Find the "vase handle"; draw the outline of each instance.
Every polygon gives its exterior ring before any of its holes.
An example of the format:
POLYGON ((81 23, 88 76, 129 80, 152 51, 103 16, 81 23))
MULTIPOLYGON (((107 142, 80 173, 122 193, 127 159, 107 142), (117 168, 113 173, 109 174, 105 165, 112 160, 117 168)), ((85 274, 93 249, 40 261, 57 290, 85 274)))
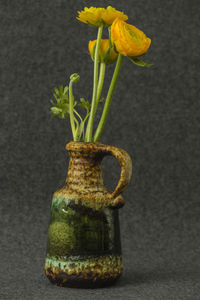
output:
POLYGON ((124 200, 123 196, 121 194, 125 189, 129 182, 131 178, 132 172, 132 161, 128 153, 124 150, 118 147, 112 146, 105 146, 104 151, 105 155, 110 155, 116 158, 118 161, 121 167, 121 171, 120 178, 114 192, 110 193, 109 196, 111 200, 111 204, 110 206, 117 208, 119 208, 123 206, 125 201, 124 200))

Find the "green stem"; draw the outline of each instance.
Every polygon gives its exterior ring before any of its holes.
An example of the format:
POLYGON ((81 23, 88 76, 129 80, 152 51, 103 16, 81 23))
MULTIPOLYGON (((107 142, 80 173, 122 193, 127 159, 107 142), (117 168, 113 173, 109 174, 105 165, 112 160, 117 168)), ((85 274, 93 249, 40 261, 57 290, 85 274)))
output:
POLYGON ((98 75, 98 71, 99 55, 99 51, 100 45, 103 29, 103 25, 102 25, 98 28, 98 32, 96 45, 94 63, 94 70, 93 89, 93 94, 92 99, 90 116, 88 122, 86 133, 86 141, 88 142, 92 141, 92 135, 94 119, 96 104, 97 91, 98 75))
POLYGON ((79 117, 80 121, 84 121, 83 120, 79 113, 74 109, 75 114, 79 117))
POLYGON ((89 115, 88 113, 83 121, 83 141, 85 142, 86 141, 85 138, 85 131, 84 126, 85 128, 85 123, 89 116, 89 115))
POLYGON ((73 83, 74 82, 70 81, 69 88, 69 108, 70 118, 70 122, 72 130, 72 133, 74 141, 76 140, 76 130, 74 121, 74 117, 73 110, 74 112, 74 107, 73 102, 74 104, 74 99, 72 87, 73 83))
POLYGON ((75 136, 74 141, 79 141, 80 140, 79 131, 79 123, 75 117, 74 120, 76 124, 75 136))
POLYGON ((105 125, 107 119, 108 113, 112 99, 113 94, 117 81, 122 63, 123 56, 120 54, 119 53, 115 69, 110 86, 108 92, 104 107, 102 115, 98 126, 94 136, 94 142, 98 141, 99 138, 102 132, 105 125))
POLYGON ((98 80, 97 95, 96 102, 95 113, 96 113, 98 105, 99 100, 101 95, 102 90, 105 76, 106 64, 103 62, 102 62, 100 67, 99 82, 98 80))

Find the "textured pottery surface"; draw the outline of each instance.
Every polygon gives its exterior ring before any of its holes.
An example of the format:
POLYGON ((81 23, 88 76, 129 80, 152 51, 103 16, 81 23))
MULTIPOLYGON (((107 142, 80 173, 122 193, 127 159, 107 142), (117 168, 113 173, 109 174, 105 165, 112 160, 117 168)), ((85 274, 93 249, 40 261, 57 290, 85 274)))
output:
POLYGON ((48 278, 54 283, 61 286, 75 287, 80 288, 91 288, 102 287, 113 283, 121 276, 123 267, 122 263, 118 209, 124 205, 124 200, 121 194, 130 180, 132 169, 132 163, 130 157, 123 149, 98 143, 69 142, 66 147, 70 155, 69 167, 65 186, 54 193, 52 202, 51 217, 48 234, 48 242, 46 259, 45 264, 45 272, 48 278), (101 162, 105 155, 112 155, 118 160, 121 166, 121 175, 117 186, 114 192, 109 192, 104 185, 101 162))

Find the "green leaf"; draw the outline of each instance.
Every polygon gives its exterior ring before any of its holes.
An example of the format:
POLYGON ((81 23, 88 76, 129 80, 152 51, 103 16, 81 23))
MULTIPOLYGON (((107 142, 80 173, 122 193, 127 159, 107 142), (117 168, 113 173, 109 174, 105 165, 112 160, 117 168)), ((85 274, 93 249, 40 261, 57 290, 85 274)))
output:
POLYGON ((67 102, 65 105, 64 103, 61 107, 61 109, 65 112, 69 113, 69 105, 67 102))
POLYGON ((60 95, 61 94, 63 94, 63 88, 62 84, 59 88, 60 95))
POLYGON ((64 89, 64 90, 63 94, 66 95, 69 89, 67 85, 64 89))
POLYGON ((99 103, 103 103, 105 100, 105 98, 101 98, 99 101, 99 103))
POLYGON ((54 90, 57 96, 58 94, 59 96, 59 91, 56 87, 54 90))
POLYGON ((53 100, 51 99, 50 98, 50 102, 54 107, 55 105, 55 104, 53 100))
POLYGON ((67 119, 69 115, 69 105, 68 90, 68 86, 67 86, 63 88, 63 86, 60 86, 59 89, 57 88, 54 89, 55 93, 53 95, 56 101, 54 104, 54 102, 51 98, 50 102, 54 106, 50 108, 50 109, 53 116, 56 117, 56 116, 62 119, 67 119))
POLYGON ((53 95, 57 102, 59 99, 55 93, 53 95))
POLYGON ((53 115, 54 116, 58 116, 61 112, 62 114, 62 109, 60 109, 56 107, 51 107, 51 109, 50 109, 53 115))
POLYGON ((139 66, 144 67, 148 67, 152 66, 152 63, 148 62, 145 62, 141 60, 136 57, 128 57, 132 63, 133 63, 139 66))
POLYGON ((89 113, 90 109, 90 104, 88 100, 87 102, 84 98, 80 98, 80 102, 82 102, 78 104, 78 106, 83 108, 86 109, 87 113, 89 113))

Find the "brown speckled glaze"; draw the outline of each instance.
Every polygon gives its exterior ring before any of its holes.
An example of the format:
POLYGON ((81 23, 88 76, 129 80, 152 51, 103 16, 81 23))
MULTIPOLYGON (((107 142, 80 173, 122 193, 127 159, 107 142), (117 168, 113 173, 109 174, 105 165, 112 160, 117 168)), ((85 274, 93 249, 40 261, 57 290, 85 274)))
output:
POLYGON ((51 218, 49 227, 47 253, 45 264, 45 272, 48 278, 54 283, 60 286, 64 286, 82 288, 92 288, 106 286, 115 282, 122 272, 122 263, 118 209, 124 205, 124 200, 121 194, 129 182, 132 171, 132 162, 127 152, 120 148, 97 143, 70 142, 66 147, 70 155, 69 167, 65 186, 54 193, 52 203, 51 218), (104 185, 101 162, 105 155, 112 155, 118 160, 121 166, 121 175, 115 191, 110 193, 104 185))

